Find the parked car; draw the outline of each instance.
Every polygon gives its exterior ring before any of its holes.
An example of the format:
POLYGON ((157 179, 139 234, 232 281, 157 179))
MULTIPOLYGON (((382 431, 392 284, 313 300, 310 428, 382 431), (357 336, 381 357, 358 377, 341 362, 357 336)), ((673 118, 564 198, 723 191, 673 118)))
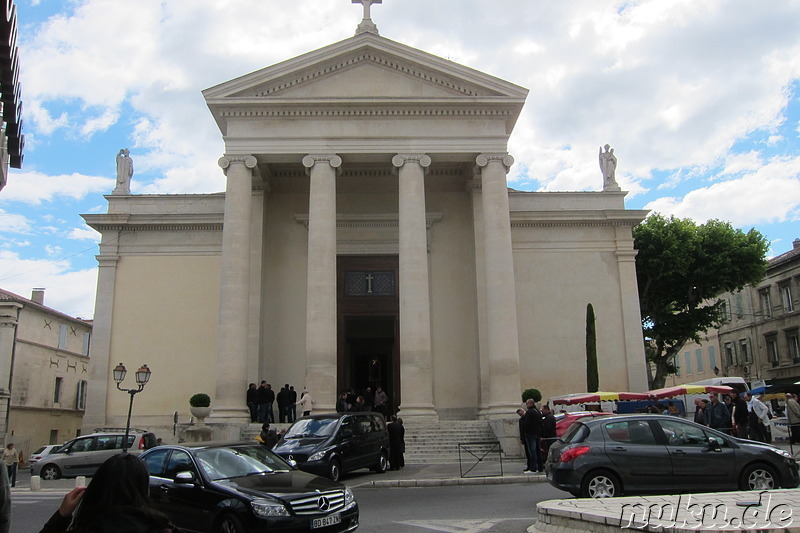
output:
POLYGON ((39 448, 35 451, 29 456, 29 464, 32 466, 38 461, 45 456, 51 453, 62 446, 61 444, 53 444, 49 445, 46 445, 39 448))
POLYGON ((546 467, 547 478, 551 485, 577 496, 598 498, 637 493, 736 490, 761 490, 797 487, 800 482, 797 463, 788 452, 774 446, 736 438, 681 418, 654 414, 599 417, 577 420, 559 440, 550 447, 546 467))
MULTIPOLYGON (((32 465, 31 475, 36 475, 47 480, 54 480, 63 477, 92 476, 99 467, 106 459, 123 451, 123 443, 125 432, 102 432, 78 437, 64 444, 32 465)), ((128 443, 126 447, 130 453, 138 454, 156 445, 156 438, 154 434, 140 430, 131 430, 128 436, 128 443)))
POLYGON ((381 414, 368 412, 315 415, 299 419, 291 426, 272 450, 289 462, 294 462, 299 469, 314 474, 326 476, 337 482, 342 474, 363 468, 369 468, 379 473, 385 472, 388 466, 389 450, 389 438, 384 418, 381 414))
POLYGON ((560 413, 555 415, 556 423, 556 436, 560 438, 575 421, 588 417, 610 416, 614 414, 598 411, 577 411, 575 412, 560 413))
POLYGON ((239 533, 273 531, 311 531, 319 529, 326 532, 345 532, 355 530, 359 524, 359 510, 352 491, 341 484, 297 470, 264 446, 250 443, 186 446, 176 445, 162 445, 143 453, 141 457, 148 467, 150 475, 150 496, 152 504, 167 515, 181 531, 205 533, 239 533))

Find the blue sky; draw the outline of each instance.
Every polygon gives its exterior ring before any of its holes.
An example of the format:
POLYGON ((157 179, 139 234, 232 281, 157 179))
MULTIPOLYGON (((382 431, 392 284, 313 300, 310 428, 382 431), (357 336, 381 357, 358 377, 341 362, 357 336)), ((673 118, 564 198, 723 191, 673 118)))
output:
MULTIPOLYGON (((611 143, 619 160, 616 178, 628 193, 625 205, 703 221, 718 217, 746 230, 755 227, 770 239, 772 256, 788 251, 800 233, 800 1, 756 2, 749 0, 677 0, 534 2, 527 0, 386 0, 371 11, 382 35, 529 88, 529 97, 508 147, 517 162, 508 177, 511 188, 548 191, 599 190, 603 184, 596 156, 600 145, 611 143)), ((348 0, 142 0, 132 3, 115 0, 17 0, 25 144, 24 169, 12 171, 0 202, 0 287, 28 297, 33 287, 46 287, 46 304, 74 316, 93 316, 98 235, 84 224, 80 214, 106 212, 105 195, 114 188, 115 154, 127 146, 135 162, 132 193, 216 192, 224 190, 224 178, 216 163, 223 150, 222 140, 200 93, 203 89, 353 35, 362 10, 348 0)))

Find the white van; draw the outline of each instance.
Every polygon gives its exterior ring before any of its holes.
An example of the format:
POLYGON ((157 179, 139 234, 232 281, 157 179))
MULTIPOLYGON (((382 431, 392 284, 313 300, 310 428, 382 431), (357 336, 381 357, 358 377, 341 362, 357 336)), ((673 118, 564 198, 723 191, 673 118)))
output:
MULTIPOLYGON (((727 386, 732 387, 737 392, 741 393, 751 390, 743 377, 716 377, 708 379, 684 384, 687 385, 710 386, 727 386)), ((685 399, 686 417, 693 420, 695 412, 695 399, 698 398, 708 400, 709 396, 707 392, 700 394, 691 394, 685 395, 685 399)))

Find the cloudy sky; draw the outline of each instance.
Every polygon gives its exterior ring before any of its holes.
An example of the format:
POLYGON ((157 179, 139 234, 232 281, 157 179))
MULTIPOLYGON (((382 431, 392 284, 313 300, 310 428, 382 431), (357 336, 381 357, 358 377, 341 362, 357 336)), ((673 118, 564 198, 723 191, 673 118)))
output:
MULTIPOLYGON (((788 251, 800 233, 800 0, 761 2, 749 0, 385 0, 372 8, 372 17, 383 36, 485 72, 530 89, 526 107, 511 139, 510 151, 517 161, 508 179, 516 189, 552 191, 600 190, 602 182, 596 155, 601 144, 611 143, 619 160, 616 178, 628 193, 625 205, 702 221, 721 218, 745 230, 755 227, 772 242, 770 256, 788 251)), ((33 287, 46 287, 46 304, 81 318, 93 316, 98 234, 85 225, 79 214, 106 212, 105 195, 114 188, 116 151, 128 146, 135 162, 132 193, 219 192, 226 187, 216 161, 224 152, 221 138, 200 90, 351 36, 362 16, 362 7, 343 0, 17 0, 26 146, 23 170, 13 170, 0 199, 0 287, 28 297, 33 287)))

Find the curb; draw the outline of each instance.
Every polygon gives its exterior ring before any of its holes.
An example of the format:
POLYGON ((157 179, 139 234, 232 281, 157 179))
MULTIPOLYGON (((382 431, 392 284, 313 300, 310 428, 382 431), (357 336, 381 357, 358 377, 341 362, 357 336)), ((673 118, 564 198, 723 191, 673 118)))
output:
POLYGON ((523 484, 528 483, 541 483, 546 482, 546 477, 542 474, 530 474, 525 475, 482 477, 450 478, 420 479, 382 480, 373 480, 348 486, 351 488, 398 488, 423 487, 478 485, 523 484))

